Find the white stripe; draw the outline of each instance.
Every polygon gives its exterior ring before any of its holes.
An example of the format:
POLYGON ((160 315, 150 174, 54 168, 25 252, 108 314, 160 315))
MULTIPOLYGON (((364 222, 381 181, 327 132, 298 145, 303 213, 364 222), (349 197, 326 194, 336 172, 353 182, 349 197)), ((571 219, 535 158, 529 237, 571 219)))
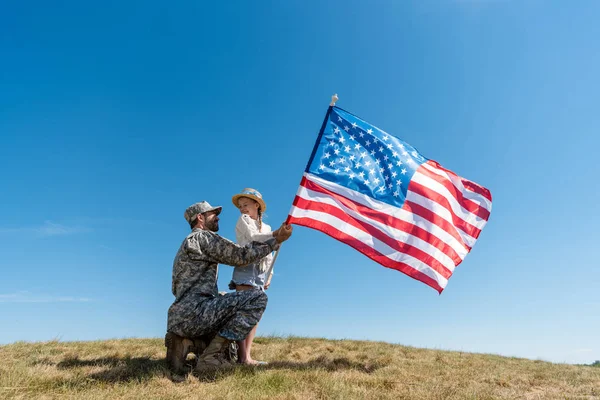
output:
POLYGON ((418 237, 367 217, 354 210, 348 208, 328 195, 301 187, 297 194, 297 196, 306 200, 323 204, 327 204, 340 210, 354 219, 365 223, 377 229, 387 236, 398 242, 410 245, 422 251, 433 258, 440 263, 451 272, 455 270, 455 263, 449 256, 428 242, 418 237))
POLYGON ((407 193, 406 201, 410 201, 420 205, 424 207, 437 215, 445 220, 455 227, 459 235, 465 244, 470 247, 473 247, 477 239, 468 234, 458 227, 453 224, 452 217, 452 213, 448 209, 436 202, 430 199, 409 190, 407 193))
POLYGON ((492 207, 492 202, 484 196, 472 191, 464 186, 462 182, 461 178, 456 175, 447 172, 427 163, 423 163, 421 166, 425 168, 431 172, 451 181, 454 186, 463 194, 463 197, 472 201, 478 205, 486 209, 491 213, 492 207))
POLYGON ((418 170, 413 176, 412 181, 420 184, 442 196, 448 201, 451 209, 454 214, 455 215, 462 220, 474 226, 479 229, 483 229, 487 221, 481 218, 475 214, 463 208, 457 200, 452 194, 444 185, 428 176, 421 174, 418 170))
MULTIPOLYGON (((308 173, 304 173, 305 178, 339 195, 347 198, 366 207, 373 209, 381 213, 411 224, 415 225, 427 231, 434 236, 438 238, 453 249, 461 259, 464 259, 470 250, 461 241, 457 239, 442 228, 432 223, 426 219, 410 211, 381 202, 355 191, 334 183, 315 176, 308 173)), ((300 185, 298 192, 304 188, 300 185)))
POLYGON ((421 272, 437 282, 440 287, 444 288, 447 284, 448 280, 426 264, 415 258, 409 255, 398 252, 372 236, 348 224, 334 216, 328 213, 301 209, 293 206, 290 215, 296 218, 308 218, 313 219, 340 231, 358 240, 374 250, 381 255, 391 260, 404 263, 416 270, 421 272))

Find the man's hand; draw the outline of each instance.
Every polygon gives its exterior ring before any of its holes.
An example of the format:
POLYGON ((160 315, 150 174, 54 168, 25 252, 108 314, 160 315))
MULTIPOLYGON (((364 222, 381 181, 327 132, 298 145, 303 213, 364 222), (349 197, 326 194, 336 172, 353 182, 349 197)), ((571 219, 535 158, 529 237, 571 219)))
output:
POLYGON ((287 225, 283 223, 280 228, 273 232, 274 236, 276 239, 277 243, 281 243, 285 241, 291 237, 293 229, 291 225, 287 225))

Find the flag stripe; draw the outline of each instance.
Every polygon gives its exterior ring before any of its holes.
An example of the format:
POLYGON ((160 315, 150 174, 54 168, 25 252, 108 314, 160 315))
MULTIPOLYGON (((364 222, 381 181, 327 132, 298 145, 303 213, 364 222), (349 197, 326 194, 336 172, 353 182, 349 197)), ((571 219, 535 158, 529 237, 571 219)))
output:
POLYGON ((455 268, 455 263, 451 258, 428 243, 417 237, 369 219, 357 212, 343 206, 344 202, 348 203, 350 201, 331 193, 327 195, 306 189, 299 189, 294 205, 300 209, 318 211, 327 213, 371 235, 398 252, 410 255, 432 268, 447 279, 455 268))
POLYGON ((362 214, 367 215, 371 218, 386 223, 389 221, 393 226, 406 231, 403 227, 420 229, 424 231, 427 235, 431 235, 429 242, 435 244, 437 238, 442 242, 439 248, 448 254, 458 264, 468 253, 470 248, 464 244, 460 235, 454 226, 443 219, 434 215, 428 210, 424 209, 423 216, 413 212, 407 205, 400 208, 381 202, 350 189, 308 173, 305 173, 301 185, 306 181, 313 182, 320 187, 344 197, 361 206, 370 211, 368 213, 361 211, 362 214), (446 251, 444 245, 450 246, 453 251, 446 251), (404 223, 409 225, 402 225, 404 223))
POLYGON ((403 208, 406 208, 415 214, 426 219, 430 222, 442 228, 463 245, 469 252, 472 247, 469 243, 473 240, 469 240, 469 236, 457 229, 452 223, 451 218, 447 215, 451 214, 448 210, 434 202, 427 199, 413 192, 408 192, 406 201, 403 208))
MULTIPOLYGON (((386 251, 386 245, 366 234, 358 234, 362 231, 348 233, 348 225, 327 214, 304 210, 293 207, 290 213, 290 223, 309 227, 319 230, 340 241, 349 245, 380 264, 386 267, 398 270, 432 287, 441 293, 447 283, 447 279, 440 275, 430 268, 416 260, 412 261, 409 256, 403 254, 403 258, 412 264, 393 259, 388 256, 384 255, 386 251), (368 245, 369 241, 372 241, 375 248, 368 245)), ((386 252, 390 253, 389 247, 386 252)))
POLYGON ((375 240, 387 245, 394 252, 387 254, 390 258, 394 254, 399 254, 409 256, 434 270, 446 279, 450 277, 454 268, 454 264, 450 264, 452 269, 448 268, 433 257, 420 249, 407 243, 400 243, 383 234, 372 226, 368 224, 362 224, 339 209, 320 202, 314 202, 298 198, 294 205, 299 209, 306 211, 312 211, 324 213, 334 217, 346 224, 362 231, 375 240))
POLYGON ((478 236, 480 229, 466 221, 463 217, 465 217, 465 214, 457 214, 452 206, 451 201, 449 201, 447 197, 427 187, 422 185, 416 181, 411 181, 407 195, 407 199, 411 198, 411 194, 419 195, 425 198, 439 206, 443 207, 447 211, 446 215, 450 218, 449 221, 461 231, 473 237, 478 236))
POLYGON ((435 173, 440 175, 451 181, 466 197, 470 191, 478 197, 477 203, 484 202, 487 210, 491 212, 492 206, 492 199, 491 192, 487 189, 471 181, 460 177, 453 172, 443 167, 438 163, 432 160, 429 160, 421 165, 435 173))
MULTIPOLYGON (((447 193, 451 195, 461 207, 467 211, 476 215, 481 220, 487 221, 490 214, 489 210, 484 206, 477 203, 472 199, 464 195, 459 188, 454 185, 450 180, 424 167, 419 169, 419 173, 435 181, 441 185, 446 189, 447 193)), ((438 190, 438 192, 443 193, 438 190)))
MULTIPOLYGON (((304 178, 296 196, 309 201, 324 203, 337 208, 355 219, 373 226, 393 240, 399 246, 405 242, 423 251, 437 260, 451 271, 463 260, 456 252, 453 248, 431 233, 417 226, 398 219, 393 216, 375 212, 371 209, 355 203, 343 196, 324 188, 309 180, 304 178)), ((402 251, 401 246, 397 251, 402 251)))

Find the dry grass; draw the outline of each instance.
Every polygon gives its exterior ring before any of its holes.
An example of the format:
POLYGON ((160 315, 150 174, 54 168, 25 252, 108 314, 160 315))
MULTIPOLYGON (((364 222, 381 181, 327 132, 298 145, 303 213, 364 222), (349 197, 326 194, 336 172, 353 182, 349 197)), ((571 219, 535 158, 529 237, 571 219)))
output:
POLYGON ((559 364, 490 355, 420 349, 377 342, 292 338, 257 338, 254 346, 256 358, 270 361, 269 366, 258 369, 242 367, 218 374, 211 382, 189 375, 179 384, 171 380, 164 361, 165 351, 162 339, 135 339, 87 342, 60 342, 30 343, 20 342, 0 347, 0 399, 177 399, 192 398, 215 399, 503 399, 600 399, 600 368, 559 364))

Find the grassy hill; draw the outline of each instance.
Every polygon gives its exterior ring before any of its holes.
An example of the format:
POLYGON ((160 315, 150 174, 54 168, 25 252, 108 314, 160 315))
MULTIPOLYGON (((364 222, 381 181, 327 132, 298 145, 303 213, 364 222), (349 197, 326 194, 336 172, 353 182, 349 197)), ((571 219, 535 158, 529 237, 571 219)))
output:
POLYGON ((172 381, 165 364, 165 350, 162 339, 133 339, 87 342, 60 342, 30 343, 20 342, 0 347, 0 399, 239 399, 498 399, 600 399, 600 368, 559 364, 482 354, 428 350, 377 342, 291 338, 256 338, 254 355, 271 363, 262 368, 239 367, 217 375, 213 381, 204 381, 190 374, 178 383, 172 381))

